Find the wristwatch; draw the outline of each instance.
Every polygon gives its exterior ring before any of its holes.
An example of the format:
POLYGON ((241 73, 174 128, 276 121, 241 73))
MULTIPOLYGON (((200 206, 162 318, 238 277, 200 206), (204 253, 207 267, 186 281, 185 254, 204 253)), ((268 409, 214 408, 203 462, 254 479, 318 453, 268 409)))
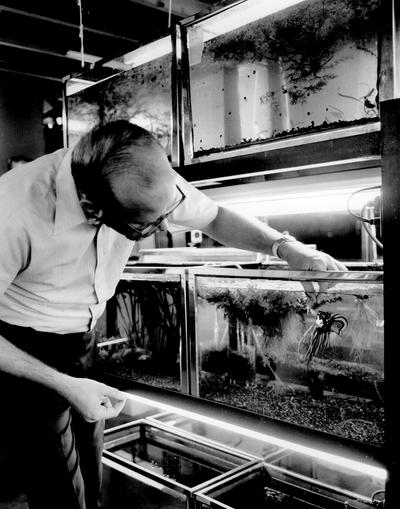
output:
POLYGON ((295 238, 289 235, 283 235, 283 236, 273 243, 271 250, 273 255, 281 259, 282 259, 280 255, 279 254, 279 250, 282 245, 288 242, 296 242, 295 238))

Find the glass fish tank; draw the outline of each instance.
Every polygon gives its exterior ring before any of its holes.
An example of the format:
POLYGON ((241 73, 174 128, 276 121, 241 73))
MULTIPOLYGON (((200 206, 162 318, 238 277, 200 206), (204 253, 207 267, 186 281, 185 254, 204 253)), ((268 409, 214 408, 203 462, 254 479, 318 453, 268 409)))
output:
POLYGON ((377 494, 373 498, 361 497, 343 490, 332 489, 322 483, 314 483, 310 480, 274 467, 267 463, 260 463, 202 490, 196 494, 197 509, 211 508, 216 509, 247 509, 249 505, 249 494, 251 494, 251 507, 255 509, 271 509, 275 508, 288 509, 311 509, 340 508, 365 509, 384 506, 377 494))
POLYGON ((119 283, 114 297, 108 302, 105 319, 106 325, 100 323, 96 326, 97 342, 97 353, 96 369, 102 372, 115 375, 157 387, 179 391, 187 391, 186 374, 184 370, 185 345, 182 341, 184 317, 184 309, 182 303, 182 286, 180 274, 158 274, 156 270, 154 274, 125 274, 119 283))
POLYGON ((187 23, 190 105, 193 122, 193 152, 195 157, 225 150, 289 136, 371 123, 378 119, 377 89, 378 69, 378 0, 338 0, 327 2, 316 0, 287 0, 279 2, 257 1, 238 3, 228 8, 224 5, 215 13, 187 23))
POLYGON ((114 428, 106 431, 104 457, 107 470, 104 490, 107 499, 105 507, 133 507, 168 507, 176 509, 193 507, 192 493, 197 490, 205 487, 219 480, 251 463, 251 457, 230 451, 226 451, 221 447, 213 447, 198 440, 185 437, 174 430, 168 429, 156 424, 142 420, 114 428))
POLYGON ((66 105, 68 121, 67 125, 68 143, 69 147, 73 147, 80 137, 100 122, 106 122, 117 118, 127 120, 140 126, 152 132, 160 142, 169 156, 171 152, 171 125, 172 105, 171 82, 171 57, 172 47, 170 35, 148 44, 111 61, 97 65, 91 70, 79 77, 70 79, 66 85, 66 105))
POLYGON ((266 416, 270 418, 371 445, 381 447, 384 441, 384 363, 383 276, 381 272, 353 272, 333 273, 272 270, 201 269, 192 274, 191 286, 193 290, 192 312, 195 318, 195 332, 192 338, 193 385, 200 397, 266 416))

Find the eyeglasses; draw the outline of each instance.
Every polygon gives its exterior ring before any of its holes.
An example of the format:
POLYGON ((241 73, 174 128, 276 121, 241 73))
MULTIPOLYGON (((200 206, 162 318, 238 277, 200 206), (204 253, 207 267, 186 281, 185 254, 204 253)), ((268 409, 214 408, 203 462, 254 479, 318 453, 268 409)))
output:
POLYGON ((155 220, 140 227, 131 223, 124 223, 114 220, 109 220, 112 218, 105 216, 104 218, 104 222, 131 240, 141 240, 151 235, 158 230, 160 226, 182 203, 187 197, 177 185, 176 187, 180 195, 178 199, 170 209, 155 220))

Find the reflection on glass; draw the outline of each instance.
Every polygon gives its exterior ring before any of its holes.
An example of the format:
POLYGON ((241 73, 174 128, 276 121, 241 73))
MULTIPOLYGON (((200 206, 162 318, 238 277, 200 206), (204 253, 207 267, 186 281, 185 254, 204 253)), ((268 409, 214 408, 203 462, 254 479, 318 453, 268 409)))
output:
MULTIPOLYGON (((134 425, 125 431, 126 435, 118 438, 113 442, 113 435, 108 435, 105 446, 108 451, 125 460, 130 464, 136 465, 161 477, 166 477, 187 487, 192 488, 246 463, 246 459, 214 448, 158 428, 149 424, 142 423, 134 425)), ((120 431, 116 434, 121 435, 120 431)))
MULTIPOLYGON (((345 494, 315 484, 311 481, 295 476, 273 468, 267 464, 260 464, 230 478, 216 486, 204 490, 205 495, 212 500, 211 504, 200 505, 202 508, 209 507, 229 509, 247 509, 249 505, 249 494, 251 494, 251 507, 255 509, 271 509, 275 508, 290 509, 356 507, 365 509, 370 506, 365 499, 359 503, 357 495, 345 494)), ((200 495, 199 499, 205 499, 200 495)))
POLYGON ((197 328, 200 365, 200 393, 202 397, 252 411, 273 418, 347 438, 378 445, 383 445, 384 427, 383 398, 383 299, 381 283, 359 281, 336 283, 323 293, 309 291, 305 292, 301 282, 242 277, 230 278, 216 277, 198 277, 198 313, 197 328))
POLYGON ((153 483, 142 482, 134 477, 131 477, 107 465, 103 465, 103 470, 102 509, 132 509, 134 508, 147 509, 161 508, 166 509, 187 509, 187 503, 186 496, 176 491, 169 489, 164 486, 158 486, 153 483))
POLYGON ((370 498, 377 492, 385 489, 385 480, 342 466, 338 466, 326 461, 295 452, 284 451, 282 454, 271 460, 271 463, 286 470, 314 479, 321 483, 355 493, 370 498))
POLYGON ((377 20, 378 0, 339 0, 328 2, 317 0, 305 0, 287 8, 266 16, 261 9, 267 9, 270 2, 260 3, 260 18, 243 26, 237 20, 246 15, 247 2, 190 27, 188 32, 189 48, 191 101, 193 119, 194 151, 198 155, 235 146, 283 136, 368 122, 378 117, 377 100, 377 20))
POLYGON ((138 50, 127 55, 114 62, 116 67, 123 70, 105 77, 92 72, 87 78, 84 88, 67 96, 69 146, 72 147, 80 137, 98 123, 120 118, 128 120, 152 132, 160 142, 168 154, 170 154, 171 113, 172 109, 171 96, 171 57, 167 49, 162 56, 152 51, 152 44, 149 44, 149 51, 144 47, 140 48, 140 59, 135 54, 138 50))
POLYGON ((108 304, 107 329, 110 336, 98 338, 98 354, 97 368, 105 372, 115 374, 158 387, 176 390, 180 390, 180 358, 181 324, 180 287, 178 283, 170 282, 144 281, 121 281, 113 298, 108 304))
POLYGON ((230 431, 225 428, 219 427, 175 414, 165 414, 152 417, 156 420, 174 427, 194 434, 206 439, 216 442, 243 452, 251 454, 265 459, 271 461, 283 449, 275 445, 235 432, 230 431))

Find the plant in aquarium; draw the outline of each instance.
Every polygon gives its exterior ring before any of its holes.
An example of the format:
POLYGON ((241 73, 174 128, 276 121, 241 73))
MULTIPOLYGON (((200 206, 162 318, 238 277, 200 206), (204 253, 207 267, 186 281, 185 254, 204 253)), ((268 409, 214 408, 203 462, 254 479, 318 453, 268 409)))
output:
MULTIPOLYGON (((319 1, 312 0, 301 3, 294 8, 284 10, 254 22, 246 26, 214 39, 207 47, 207 53, 212 59, 234 65, 241 62, 262 62, 273 61, 281 66, 285 76, 282 92, 288 95, 292 104, 305 102, 308 96, 322 90, 336 75, 334 69, 343 57, 337 56, 337 50, 346 45, 368 53, 375 52, 375 48, 371 48, 370 41, 377 37, 376 22, 379 4, 378 0, 341 0, 319 1)), ((368 117, 377 115, 375 100, 376 91, 369 89, 364 97, 365 115, 368 117)), ((268 91, 259 100, 271 100, 274 96, 268 91)))
POLYGON ((226 373, 231 374, 229 365, 230 359, 236 358, 235 378, 239 380, 249 380, 256 371, 269 375, 271 379, 280 380, 275 370, 275 363, 279 356, 284 350, 280 345, 284 340, 282 329, 284 323, 290 314, 296 313, 303 316, 309 308, 306 297, 298 297, 298 295, 279 291, 261 292, 255 288, 249 287, 245 293, 237 289, 227 290, 208 290, 206 295, 201 295, 205 300, 221 309, 228 320, 229 336, 229 347, 225 349, 218 349, 203 353, 202 365, 203 369, 212 371, 216 363, 215 359, 222 355, 225 361, 219 369, 226 365, 226 373), (261 329, 264 342, 261 343, 254 329, 261 329), (240 364, 237 360, 236 356, 242 356, 244 361, 240 364), (253 370, 248 369, 252 357, 253 359, 253 370), (238 367, 242 365, 242 370, 238 367))
MULTIPOLYGON (((355 295, 355 311, 351 319, 350 330, 352 341, 351 355, 354 360, 359 362, 363 362, 373 356, 374 350, 374 341, 376 328, 383 331, 383 320, 373 308, 369 301, 368 295, 355 295)), ((383 309, 379 309, 381 316, 383 309)))
POLYGON ((103 91, 102 105, 104 120, 108 121, 116 118, 124 118, 138 123, 152 132, 162 143, 166 149, 165 142, 169 139, 170 131, 171 100, 170 95, 170 69, 171 65, 169 55, 122 73, 114 79, 107 82, 103 91))
POLYGON ((380 299, 373 296, 329 293, 307 295, 301 291, 266 290, 254 284, 244 289, 233 286, 204 287, 198 292, 205 309, 211 305, 215 310, 214 337, 207 348, 201 340, 201 369, 200 392, 203 397, 278 419, 369 443, 381 444, 383 439, 383 371, 369 362, 359 363, 361 349, 367 349, 379 341, 375 329, 381 325, 380 299), (361 339, 364 329, 369 327, 368 337, 361 339))
POLYGON ((125 342, 118 343, 102 354, 103 364, 122 375, 154 385, 177 389, 180 375, 179 354, 181 331, 180 300, 180 294, 178 286, 164 283, 150 283, 146 281, 125 282, 121 281, 113 301, 115 308, 115 337, 126 338, 125 342))

